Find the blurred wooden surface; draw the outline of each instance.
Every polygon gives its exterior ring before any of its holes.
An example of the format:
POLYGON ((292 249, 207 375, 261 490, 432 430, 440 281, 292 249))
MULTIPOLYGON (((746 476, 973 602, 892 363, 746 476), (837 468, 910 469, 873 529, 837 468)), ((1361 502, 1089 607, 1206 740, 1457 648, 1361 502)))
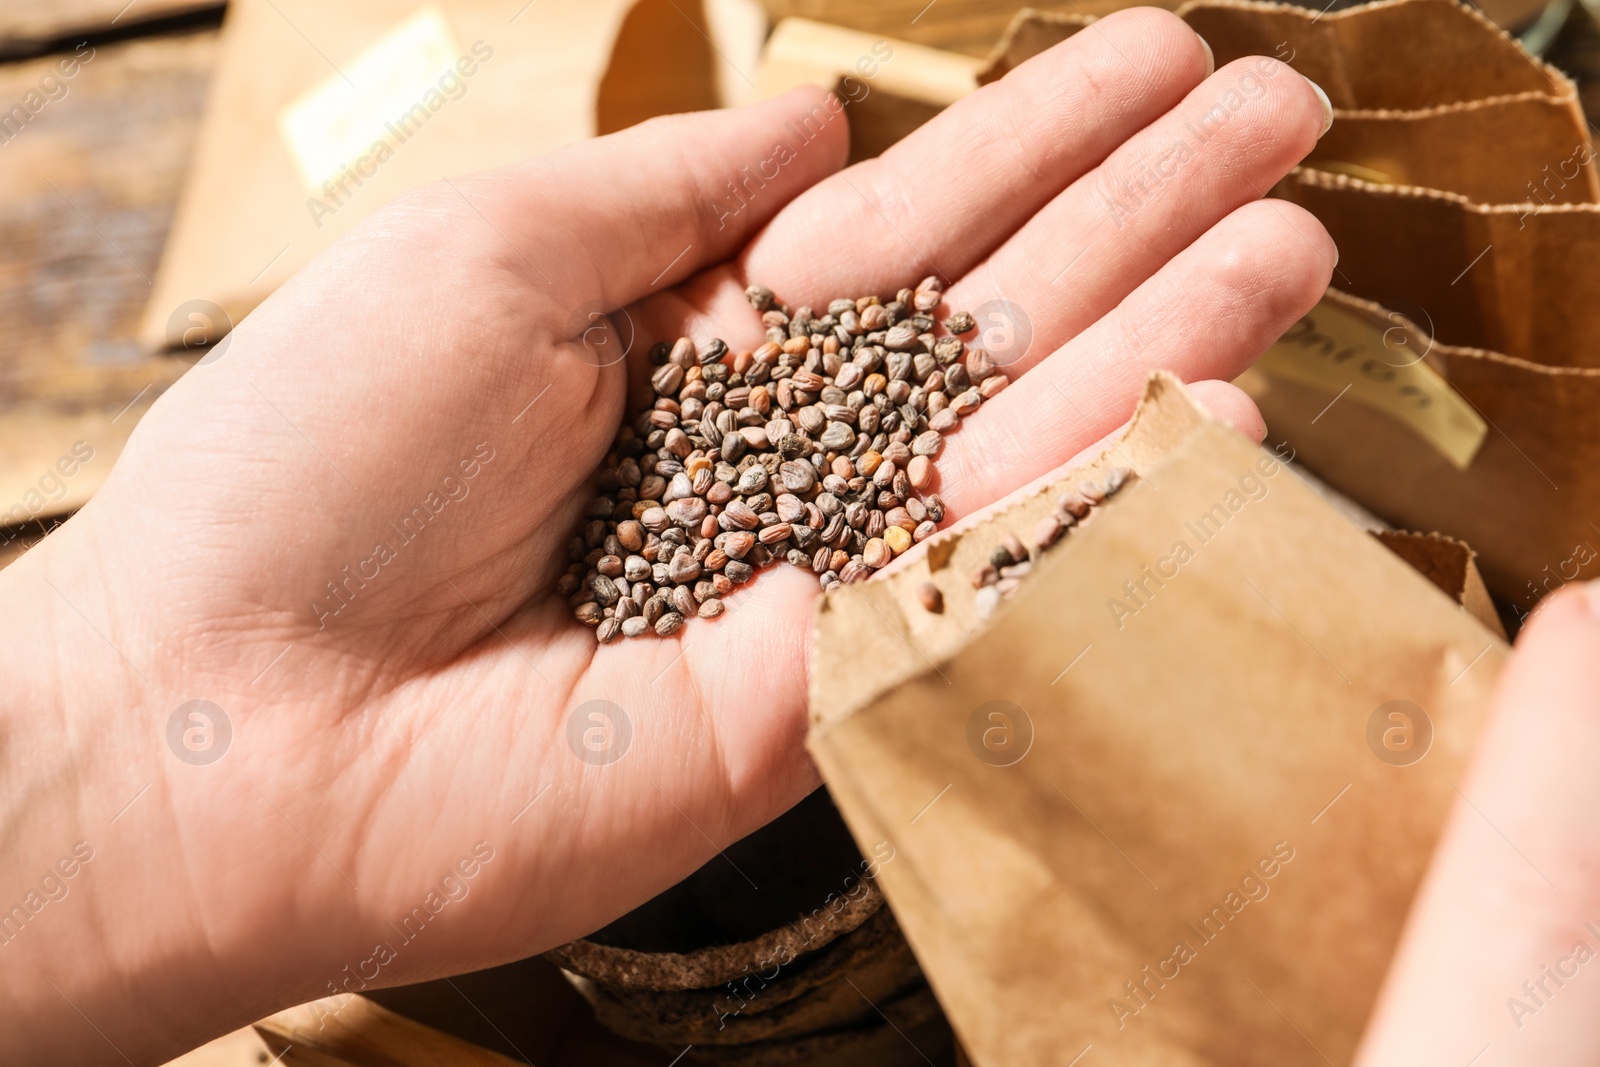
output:
POLYGON ((0 337, 0 509, 5 521, 62 514, 82 504, 103 479, 140 414, 187 366, 176 358, 145 355, 134 342, 193 143, 217 46, 216 29, 90 46, 73 77, 63 77, 60 64, 73 50, 0 65, 0 110, 47 86, 55 94, 0 145, 0 317, 7 325, 0 337), (81 441, 94 456, 58 486, 51 468, 81 441))
POLYGON ((166 21, 204 11, 219 11, 222 5, 215 0, 5 0, 0 5, 0 56, 36 53, 60 42, 121 32, 139 32, 166 21))

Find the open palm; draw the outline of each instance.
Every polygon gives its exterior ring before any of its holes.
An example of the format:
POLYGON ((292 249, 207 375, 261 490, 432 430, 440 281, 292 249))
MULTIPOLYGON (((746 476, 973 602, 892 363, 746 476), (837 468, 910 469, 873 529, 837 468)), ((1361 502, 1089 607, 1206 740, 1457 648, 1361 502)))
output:
MULTIPOLYGON (((16 944, 50 980, 8 990, 6 1031, 25 1035, 0 1061, 148 1059, 284 1005, 342 989, 409 981, 520 957, 586 933, 668 885, 795 802, 817 783, 802 746, 812 575, 777 566, 731 596, 725 618, 691 622, 675 636, 597 645, 553 585, 649 345, 682 335, 751 349, 763 334, 742 290, 760 281, 793 306, 898 289, 932 273, 948 282, 948 311, 1002 301, 1025 312, 1030 340, 1014 347, 1010 387, 947 441, 936 485, 952 516, 966 516, 1058 466, 1126 421, 1147 372, 1163 367, 1190 381, 1232 378, 1318 299, 1336 255, 1309 215, 1259 196, 1308 151, 1324 127, 1324 108, 1310 84, 1273 60, 1244 60, 1209 77, 1205 45, 1174 16, 1140 9, 1112 16, 953 107, 882 157, 842 171, 848 130, 819 92, 801 91, 750 109, 673 118, 404 196, 298 274, 151 409, 97 499, 1 578, 15 641, 53 647, 64 666, 25 686, 19 700, 63 713, 33 716, 4 755, 6 776, 72 780, 70 799, 50 792, 8 826, 8 851, 31 871, 79 837, 96 845, 77 915, 16 944), (193 699, 220 707, 232 737, 214 763, 169 743, 169 720, 193 699)), ((1256 416, 1241 395, 1212 382, 1206 401, 1248 429, 1256 416)))

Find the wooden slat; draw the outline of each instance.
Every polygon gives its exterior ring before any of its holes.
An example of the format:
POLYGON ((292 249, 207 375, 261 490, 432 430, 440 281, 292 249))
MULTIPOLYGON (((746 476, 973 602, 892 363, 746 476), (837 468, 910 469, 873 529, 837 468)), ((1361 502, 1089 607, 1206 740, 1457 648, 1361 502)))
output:
POLYGON ((51 43, 124 31, 141 25, 199 12, 220 11, 222 4, 215 0, 5 0, 0 6, 0 56, 35 53, 51 43))
POLYGON ((19 503, 34 516, 60 515, 81 504, 103 479, 140 414, 188 367, 177 358, 147 356, 134 340, 192 148, 217 46, 216 30, 96 46, 69 79, 59 67, 70 52, 0 66, 0 109, 46 86, 56 93, 0 146, 0 318, 7 326, 0 334, 0 517, 0 522, 15 522, 19 503), (82 441, 95 453, 57 487, 50 471, 82 441))

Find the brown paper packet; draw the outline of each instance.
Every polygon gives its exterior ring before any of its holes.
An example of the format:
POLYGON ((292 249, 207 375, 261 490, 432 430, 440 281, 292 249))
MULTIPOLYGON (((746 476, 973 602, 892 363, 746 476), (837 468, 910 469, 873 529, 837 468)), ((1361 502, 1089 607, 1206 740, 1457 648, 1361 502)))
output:
POLYGON ((858 840, 889 840, 898 852, 879 880, 974 1064, 1069 1064, 1091 1047, 1098 1062, 1144 1065, 1315 1065, 1349 1060, 1462 771, 1505 651, 1503 642, 1255 446, 1199 410, 1171 377, 1157 376, 1127 434, 1107 455, 965 532, 930 543, 946 610, 930 615, 915 600, 928 560, 886 580, 848 587, 819 606, 813 655, 809 747, 858 840), (969 573, 1007 528, 1025 537, 1061 491, 1127 463, 1141 474, 1043 559, 988 623, 974 626, 969 573), (1432 724, 1426 756, 1407 746, 1396 700, 1412 701, 1413 743, 1432 724), (1209 514, 1216 525, 1202 540, 1193 524, 1209 514), (1147 588, 1136 602, 1124 581, 1147 588))
POLYGON ((1600 439, 1592 428, 1600 408, 1600 367, 1553 366, 1479 349, 1443 344, 1404 317, 1378 305, 1330 289, 1323 300, 1238 381, 1262 410, 1272 439, 1288 442, 1304 465, 1336 489, 1398 527, 1447 532, 1472 544, 1489 589, 1519 618, 1544 596, 1570 581, 1600 575, 1600 439))
MULTIPOLYGON (((1520 202, 1533 196, 1543 172, 1574 155, 1589 152, 1590 137, 1575 98, 1539 93, 1521 94, 1409 112, 1336 109, 1334 124, 1308 157, 1305 165, 1387 184, 1425 186, 1492 203, 1520 202)), ((1600 185, 1592 168, 1581 168, 1573 180, 1553 182, 1545 196, 1550 203, 1586 203, 1600 200, 1600 185)))
POLYGON ((1185 4, 1178 12, 1211 46, 1219 65, 1245 55, 1279 56, 1324 89, 1336 109, 1418 110, 1523 93, 1558 93, 1571 83, 1552 68, 1533 60, 1515 41, 1481 15, 1453 0, 1382 0, 1331 13, 1283 3, 1259 3, 1248 0, 1207 0, 1185 4))
POLYGON ((1422 533, 1400 530, 1380 530, 1373 533, 1377 540, 1405 561, 1492 632, 1504 639, 1507 635, 1476 563, 1477 553, 1465 542, 1437 533, 1422 533))
MULTIPOLYGON (((1360 7, 1319 19, 1316 12, 1279 4, 1205 0, 1184 5, 1178 12, 1212 45, 1218 65, 1258 53, 1282 59, 1313 78, 1330 77, 1336 120, 1308 157, 1308 165, 1389 183, 1424 185, 1492 202, 1528 199, 1528 186, 1542 168, 1589 144, 1588 130, 1571 80, 1531 58, 1486 20, 1453 3, 1419 0, 1360 7), (1499 57, 1484 80, 1460 77, 1459 63, 1476 61, 1487 52, 1499 57), (1361 30, 1365 20, 1376 20, 1397 31, 1393 37, 1361 30), (1397 87, 1391 80, 1395 65, 1411 64, 1409 82, 1397 87), (1436 41, 1435 50, 1417 54, 1412 44, 1417 37, 1436 41)), ((981 85, 994 81, 1027 59, 1072 36, 1090 21, 1079 15, 1025 9, 1019 12, 977 79, 981 85)), ((1587 170, 1579 180, 1564 183, 1549 195, 1552 202, 1585 202, 1600 199, 1600 185, 1587 170)))
MULTIPOLYGON (((141 342, 153 348, 169 346, 174 313, 195 300, 220 308, 219 329, 239 320, 315 254, 395 195, 426 182, 495 167, 662 113, 713 107, 720 101, 722 54, 740 54, 739 41, 718 40, 700 5, 663 0, 600 0, 582 5, 495 0, 364 0, 329 5, 312 0, 237 0, 229 8, 222 47, 195 156, 140 331, 141 342), (455 85, 429 95, 445 68, 460 63, 455 85)), ((764 25, 742 28, 756 35, 751 57, 764 25)))
POLYGON ((1093 17, 1076 13, 1024 8, 1015 15, 1002 36, 991 51, 977 77, 979 85, 996 81, 1027 60, 1066 40, 1094 21, 1093 17))
MULTIPOLYGON (((1382 186, 1343 176, 1298 169, 1276 187, 1274 192, 1316 214, 1341 250, 1335 286, 1404 313, 1441 343, 1493 350, 1548 366, 1600 367, 1600 282, 1592 268, 1600 248, 1600 207, 1581 205, 1542 207, 1534 203, 1483 205, 1457 195, 1427 189, 1382 186)), ((1592 172, 1594 153, 1586 148, 1545 181, 1553 188, 1574 172, 1592 172)))

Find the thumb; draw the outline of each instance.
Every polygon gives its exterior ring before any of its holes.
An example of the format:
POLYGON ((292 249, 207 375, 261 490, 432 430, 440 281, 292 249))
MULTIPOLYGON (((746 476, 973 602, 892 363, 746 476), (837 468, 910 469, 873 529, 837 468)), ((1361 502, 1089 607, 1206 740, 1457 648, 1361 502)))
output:
POLYGON ((612 308, 625 306, 733 256, 785 203, 843 165, 848 149, 848 128, 838 96, 804 86, 776 98, 746 107, 667 116, 454 183, 477 211, 533 262, 562 265, 553 277, 535 278, 560 307, 599 301, 612 308))
POLYGON ((1600 588, 1592 586, 1559 592, 1535 614, 1508 664, 1475 759, 1415 905, 1357 1061, 1363 1067, 1408 1067, 1420 1063, 1561 1067, 1600 1062, 1600 934, 1600 833, 1595 820, 1600 801, 1600 588))

